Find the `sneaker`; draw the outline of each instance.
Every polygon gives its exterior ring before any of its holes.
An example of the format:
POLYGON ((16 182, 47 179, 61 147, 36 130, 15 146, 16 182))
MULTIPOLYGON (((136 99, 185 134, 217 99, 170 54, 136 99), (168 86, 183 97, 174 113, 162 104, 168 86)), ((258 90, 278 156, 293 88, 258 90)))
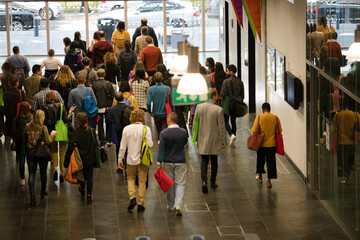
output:
POLYGON ((228 144, 232 147, 235 147, 236 137, 233 133, 230 138, 230 143, 228 144))
POLYGON ((92 11, 87 14, 90 15, 94 13, 94 11, 92 11))
POLYGON ((64 182, 64 178, 63 174, 60 174, 60 183, 64 182))
POLYGON ((208 193, 208 187, 205 185, 206 186, 202 186, 202 193, 208 193))
POLYGON ((48 191, 44 190, 45 191, 41 191, 41 198, 44 199, 46 195, 47 196, 48 195, 48 191))
POLYGON ((93 201, 92 197, 93 196, 89 195, 87 197, 87 204, 91 204, 93 201))
POLYGON ((25 186, 25 179, 21 179, 20 181, 20 185, 23 186, 25 186))
POLYGON ((169 211, 170 211, 174 212, 176 210, 173 208, 169 207, 169 205, 167 205, 168 212, 169 211))
POLYGON ((132 209, 137 205, 136 200, 136 198, 132 198, 134 199, 131 199, 127 209, 128 209, 128 211, 134 210, 132 209))
POLYGON ((176 206, 175 211, 176 216, 182 216, 182 212, 180 208, 181 207, 177 207, 176 206))
POLYGON ((219 186, 215 183, 211 183, 211 188, 213 189, 215 189, 219 186))
POLYGON ((81 188, 81 186, 79 186, 78 190, 81 194, 82 197, 86 196, 85 195, 85 189, 81 188))
POLYGON ((105 145, 109 146, 109 147, 113 145, 113 143, 109 141, 106 141, 105 145))
POLYGON ((58 180, 58 174, 57 170, 54 171, 53 180, 54 182, 58 180))
POLYGON ((144 212, 145 211, 145 207, 142 205, 138 205, 137 212, 144 212))

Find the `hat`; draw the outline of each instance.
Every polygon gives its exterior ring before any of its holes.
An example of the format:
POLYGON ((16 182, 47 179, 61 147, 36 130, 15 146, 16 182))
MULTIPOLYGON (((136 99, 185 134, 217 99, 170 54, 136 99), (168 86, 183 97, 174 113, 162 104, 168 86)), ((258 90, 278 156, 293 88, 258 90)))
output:
POLYGON ((97 71, 98 74, 105 74, 105 69, 101 68, 100 67, 97 71))

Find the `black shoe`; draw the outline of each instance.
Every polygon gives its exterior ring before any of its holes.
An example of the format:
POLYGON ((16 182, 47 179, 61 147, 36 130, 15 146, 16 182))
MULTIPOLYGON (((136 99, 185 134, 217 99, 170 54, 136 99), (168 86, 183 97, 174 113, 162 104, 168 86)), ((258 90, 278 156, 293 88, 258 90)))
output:
POLYGON ((59 172, 55 171, 53 177, 53 181, 57 181, 58 179, 58 173, 59 172))
POLYGON ((85 196, 85 189, 82 189, 80 185, 78 189, 81 194, 82 198, 83 197, 85 196))
POLYGON ((64 182, 64 178, 63 174, 60 174, 60 183, 64 182))
POLYGON ((136 200, 136 198, 132 198, 134 199, 131 199, 128 207, 128 211, 130 211, 137 205, 136 200))
POLYGON ((92 195, 88 195, 87 198, 87 204, 91 204, 93 201, 92 197, 90 196, 92 195))
POLYGON ((35 200, 35 196, 34 195, 30 197, 30 206, 35 206, 35 202, 36 204, 35 200))
POLYGON ((116 171, 118 173, 123 173, 123 169, 117 168, 116 171))
POLYGON ((41 198, 44 199, 46 195, 47 196, 48 195, 48 191, 44 190, 45 191, 41 191, 41 198))
POLYGON ((204 193, 208 193, 208 188, 205 184, 205 186, 202 186, 202 192, 204 193))
POLYGON ((144 212, 145 211, 145 207, 142 205, 138 205, 137 212, 144 212))
POLYGON ((218 187, 219 186, 215 183, 211 183, 211 188, 214 189, 218 187))

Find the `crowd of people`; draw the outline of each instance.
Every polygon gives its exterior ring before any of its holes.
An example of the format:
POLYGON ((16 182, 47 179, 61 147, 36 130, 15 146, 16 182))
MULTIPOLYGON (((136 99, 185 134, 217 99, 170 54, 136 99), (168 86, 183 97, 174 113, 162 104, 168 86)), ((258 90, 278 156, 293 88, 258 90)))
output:
MULTIPOLYGON (((41 182, 41 199, 48 195, 46 170, 50 160, 53 166, 53 181, 64 182, 65 169, 69 167, 73 152, 78 151, 82 162, 83 180, 79 187, 80 196, 86 197, 88 203, 92 202, 93 171, 98 158, 97 150, 116 145, 116 164, 118 173, 126 170, 130 202, 127 210, 131 211, 136 205, 139 212, 145 211, 144 205, 149 166, 142 165, 142 147, 145 139, 149 148, 154 145, 150 127, 145 125, 145 114, 151 115, 155 124, 159 149, 156 169, 162 168, 176 184, 168 191, 168 209, 180 216, 185 189, 186 175, 186 160, 185 147, 188 142, 189 133, 187 127, 196 131, 198 152, 201 156, 202 193, 208 193, 207 168, 210 160, 211 166, 210 187, 215 190, 218 186, 216 181, 217 169, 217 157, 227 144, 227 132, 230 139, 229 146, 235 147, 237 127, 236 125, 237 107, 233 102, 244 102, 244 85, 240 78, 236 77, 237 69, 234 65, 227 65, 225 70, 221 62, 215 62, 213 58, 207 58, 203 68, 199 63, 199 72, 209 76, 209 102, 188 106, 174 106, 171 77, 163 62, 163 58, 153 29, 147 25, 146 19, 141 19, 141 25, 135 32, 131 43, 130 34, 126 31, 124 22, 119 22, 110 42, 105 40, 106 34, 102 31, 95 32, 88 49, 79 32, 75 32, 73 42, 68 38, 63 38, 65 55, 64 64, 55 58, 53 49, 48 50, 48 58, 38 64, 32 65, 32 76, 28 75, 30 68, 26 58, 20 54, 19 46, 12 47, 14 55, 8 58, 3 65, 0 77, 3 104, 0 108, 0 134, 12 139, 12 146, 19 164, 20 184, 25 186, 25 158, 29 169, 28 180, 31 207, 35 205, 35 181, 37 164, 40 168, 41 182), (136 199, 136 178, 138 182, 138 199, 136 199), (49 155, 45 151, 43 146, 49 146, 49 155), (224 104, 224 99, 231 100, 229 105, 224 104), (197 128, 192 128, 196 122, 197 128)), ((276 170, 274 144, 275 124, 274 115, 270 114, 270 105, 265 104, 263 117, 255 122, 254 129, 261 123, 261 133, 265 136, 265 140, 258 153, 257 181, 261 182, 266 158, 269 171, 267 187, 271 187, 270 179, 276 178, 276 170)))

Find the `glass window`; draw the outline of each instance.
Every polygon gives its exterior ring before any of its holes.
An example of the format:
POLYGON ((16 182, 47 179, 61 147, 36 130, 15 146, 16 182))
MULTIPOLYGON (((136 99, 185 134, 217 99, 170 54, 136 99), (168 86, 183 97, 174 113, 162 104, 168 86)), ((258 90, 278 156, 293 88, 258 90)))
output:
POLYGON ((163 1, 128 1, 128 12, 127 16, 128 20, 128 30, 132 40, 134 34, 137 27, 140 27, 141 23, 141 19, 146 18, 148 22, 148 26, 153 28, 156 36, 158 40, 158 46, 162 51, 164 50, 163 46, 163 42, 161 42, 161 36, 163 36, 163 7, 163 1))
MULTIPOLYGON (((61 2, 49 2, 49 15, 51 11, 54 13, 54 17, 49 21, 50 31, 50 48, 54 49, 56 55, 59 54, 65 54, 63 39, 68 36, 72 42, 74 39, 74 33, 78 30, 81 34, 81 40, 86 41, 86 35, 85 14, 84 16, 85 7, 84 2, 80 1, 73 2, 67 1, 63 1, 61 2)), ((91 6, 90 1, 89 4, 91 6)))
POLYGON ((4 3, 0 3, 0 55, 6 55, 7 53, 7 44, 6 27, 6 12, 5 5, 4 3))
MULTIPOLYGON (((45 7, 45 2, 38 2, 33 4, 18 2, 9 2, 10 30, 11 48, 14 46, 19 46, 21 54, 28 55, 35 55, 46 54, 47 47, 46 42, 46 28, 45 21, 41 20, 39 16, 40 9, 45 7)), ((5 16, 1 18, 1 25, 5 27, 5 16)), ((4 2, 0 6, 2 13, 5 9, 4 2)), ((6 40, 6 34, 4 31, 5 37, 6 40)), ((7 28, 1 27, 5 29, 7 28)))
MULTIPOLYGON (((199 47, 200 52, 202 49, 202 35, 201 12, 201 0, 189 1, 179 1, 166 1, 166 10, 167 32, 167 48, 168 52, 177 52, 177 43, 186 40, 190 43, 190 45, 199 47)), ((160 33, 161 42, 163 43, 163 32, 160 33)))
POLYGON ((211 50, 209 51, 214 51, 214 50, 218 51, 220 42, 219 43, 220 37, 220 23, 219 21, 220 17, 220 13, 219 0, 210 0, 212 1, 208 1, 208 3, 205 7, 207 11, 206 14, 205 26, 206 34, 205 38, 206 42, 206 51, 211 50))

